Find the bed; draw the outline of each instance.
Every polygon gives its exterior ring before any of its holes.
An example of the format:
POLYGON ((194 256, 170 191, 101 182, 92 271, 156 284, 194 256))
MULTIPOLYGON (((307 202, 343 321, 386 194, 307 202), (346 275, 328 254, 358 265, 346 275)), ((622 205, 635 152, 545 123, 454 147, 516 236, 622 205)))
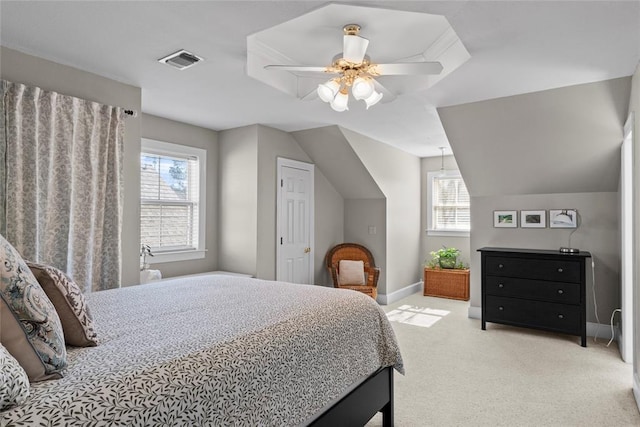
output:
POLYGON ((393 425, 393 371, 404 372, 400 352, 392 329, 383 311, 372 298, 358 292, 221 275, 206 275, 165 281, 90 294, 87 298, 99 339, 97 347, 67 348, 68 365, 61 379, 32 383, 30 397, 24 404, 0 413, 0 420, 7 426, 30 425, 188 426, 205 425, 337 425, 362 425, 378 411, 382 411, 384 425, 393 425))

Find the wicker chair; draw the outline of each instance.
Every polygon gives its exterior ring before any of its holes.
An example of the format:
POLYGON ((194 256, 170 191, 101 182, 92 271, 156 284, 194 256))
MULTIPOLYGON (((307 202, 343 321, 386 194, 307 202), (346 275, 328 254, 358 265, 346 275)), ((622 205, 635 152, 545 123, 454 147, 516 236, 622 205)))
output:
POLYGON ((335 288, 350 289, 362 292, 370 296, 375 299, 377 296, 377 284, 380 272, 379 268, 375 267, 375 262, 371 253, 368 249, 361 245, 353 243, 343 243, 334 247, 327 253, 325 261, 333 282, 335 288), (365 285, 340 285, 338 281, 339 267, 340 260, 345 260, 364 261, 365 285))

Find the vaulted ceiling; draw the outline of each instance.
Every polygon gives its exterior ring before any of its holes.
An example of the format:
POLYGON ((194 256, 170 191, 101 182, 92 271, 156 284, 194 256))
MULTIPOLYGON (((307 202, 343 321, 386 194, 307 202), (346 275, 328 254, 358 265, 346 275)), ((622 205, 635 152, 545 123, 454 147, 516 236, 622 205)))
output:
MULTIPOLYGON (((220 131, 259 122, 288 132, 330 125, 339 125, 419 156, 439 155, 439 147, 449 145, 436 108, 616 78, 631 75, 640 59, 640 1, 591 1, 587 2, 541 1, 374 1, 343 2, 357 5, 442 15, 454 29, 471 56, 462 66, 432 87, 401 95, 391 103, 377 105, 369 110, 355 108, 339 114, 320 101, 303 101, 247 76, 246 69, 248 36, 298 17, 329 4, 316 1, 149 1, 139 2, 1 1, 0 42, 4 46, 91 72, 142 88, 143 112, 220 131), (179 71, 158 63, 157 59, 183 48, 205 57, 204 62, 188 70, 179 71)), ((318 45, 335 42, 320 35, 334 31, 339 32, 346 23, 340 16, 328 16, 322 30, 290 35, 302 51, 313 54, 318 45)), ((397 32, 392 40, 375 32, 376 21, 368 22, 371 45, 400 44, 412 34, 405 34, 403 24, 389 15, 388 25, 395 25, 397 32)), ((422 87, 415 77, 405 82, 422 87)))

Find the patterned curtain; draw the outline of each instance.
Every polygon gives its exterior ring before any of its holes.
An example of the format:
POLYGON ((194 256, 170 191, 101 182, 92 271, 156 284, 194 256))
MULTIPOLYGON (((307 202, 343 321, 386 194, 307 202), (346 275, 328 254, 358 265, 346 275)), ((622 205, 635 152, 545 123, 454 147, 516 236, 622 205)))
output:
POLYGON ((119 287, 121 276, 122 169, 124 125, 124 112, 121 108, 109 106, 2 80, 2 117, 0 121, 0 167, 2 211, 0 215, 0 231, 26 259, 53 266, 66 272, 86 292, 119 287))

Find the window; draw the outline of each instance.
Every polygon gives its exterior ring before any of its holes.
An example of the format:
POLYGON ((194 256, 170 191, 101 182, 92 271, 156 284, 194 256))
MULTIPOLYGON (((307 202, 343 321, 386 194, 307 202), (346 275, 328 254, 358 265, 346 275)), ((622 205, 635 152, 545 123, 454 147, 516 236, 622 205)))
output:
POLYGON ((153 263, 204 258, 205 202, 206 151, 196 148, 146 139, 142 139, 140 166, 141 188, 140 194, 141 212, 140 222, 141 243, 151 246, 154 257, 146 259, 153 263))
POLYGON ((432 172, 428 173, 428 234, 433 235, 453 235, 468 236, 470 229, 470 200, 468 192, 459 171, 445 171, 443 172, 432 172))

